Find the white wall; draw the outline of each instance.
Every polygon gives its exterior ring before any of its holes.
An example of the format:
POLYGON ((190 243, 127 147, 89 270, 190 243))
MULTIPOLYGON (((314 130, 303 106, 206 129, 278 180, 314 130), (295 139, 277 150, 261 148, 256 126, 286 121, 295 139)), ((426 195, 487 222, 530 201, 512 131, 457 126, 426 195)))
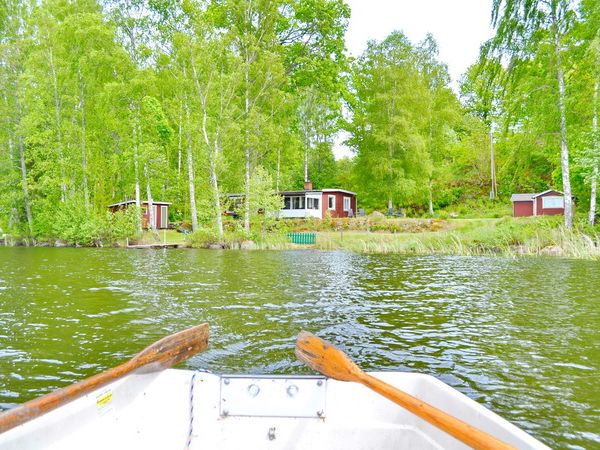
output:
POLYGON ((279 218, 305 218, 310 217, 321 218, 320 210, 316 210, 312 209, 308 210, 304 209, 292 210, 283 210, 283 209, 278 212, 279 218))

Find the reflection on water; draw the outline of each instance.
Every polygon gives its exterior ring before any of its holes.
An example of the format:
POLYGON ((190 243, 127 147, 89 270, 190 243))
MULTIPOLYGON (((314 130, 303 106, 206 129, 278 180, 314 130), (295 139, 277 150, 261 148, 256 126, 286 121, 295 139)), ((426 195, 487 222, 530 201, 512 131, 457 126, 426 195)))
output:
POLYGON ((0 259, 0 407, 8 407, 120 363, 160 337, 205 321, 211 322, 211 349, 187 361, 187 367, 204 368, 220 373, 309 373, 308 369, 294 359, 293 347, 297 331, 305 328, 339 345, 365 369, 418 371, 434 375, 517 424, 551 446, 574 449, 600 447, 600 343, 597 330, 600 323, 600 283, 597 262, 550 259, 513 260, 496 258, 369 256, 340 252, 289 251, 281 252, 252 252, 185 250, 157 251, 130 251, 107 249, 1 249, 0 259))

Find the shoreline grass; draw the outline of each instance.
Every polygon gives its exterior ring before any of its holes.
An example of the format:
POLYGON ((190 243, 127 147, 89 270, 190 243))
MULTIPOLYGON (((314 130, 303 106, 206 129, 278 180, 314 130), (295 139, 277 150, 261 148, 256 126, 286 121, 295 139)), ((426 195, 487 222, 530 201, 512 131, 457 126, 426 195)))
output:
POLYGON ((319 233, 316 248, 327 250, 348 250, 363 253, 394 253, 416 255, 425 255, 502 256, 514 257, 523 256, 553 256, 583 259, 600 259, 600 235, 593 231, 578 229, 568 230, 554 218, 518 219, 504 218, 502 219, 486 219, 460 220, 440 231, 413 233, 398 233, 340 232, 319 233))
MULTIPOLYGON (((504 217, 500 218, 455 219, 399 219, 377 218, 308 220, 281 221, 274 229, 248 235, 238 228, 230 227, 219 240, 211 229, 202 229, 195 233, 185 234, 172 230, 162 230, 155 234, 147 232, 128 242, 177 244, 181 247, 194 248, 256 250, 287 250, 296 249, 341 250, 362 253, 391 253, 411 255, 445 255, 518 257, 523 256, 547 256, 584 259, 600 259, 600 233, 580 221, 571 231, 562 225, 562 217, 540 217, 522 218, 504 217), (292 244, 287 237, 288 232, 316 232, 317 238, 316 245, 302 245, 292 244)), ((117 243, 107 243, 105 247, 114 246, 125 247, 125 240, 117 243)), ((50 242, 43 246, 53 246, 50 242)))

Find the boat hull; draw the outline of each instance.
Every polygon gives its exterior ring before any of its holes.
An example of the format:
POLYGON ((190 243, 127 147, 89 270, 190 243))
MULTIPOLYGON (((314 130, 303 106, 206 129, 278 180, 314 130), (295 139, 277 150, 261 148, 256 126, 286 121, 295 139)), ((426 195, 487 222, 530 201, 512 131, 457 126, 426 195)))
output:
MULTIPOLYGON (((38 418, 0 435, 0 449, 71 449, 144 448, 157 449, 184 448, 199 449, 308 449, 312 450, 351 449, 464 449, 465 445, 402 408, 358 384, 341 382, 320 377, 278 377, 222 376, 193 371, 169 369, 158 373, 132 374, 38 418)), ((520 449, 544 449, 548 448, 520 429, 437 379, 426 375, 394 372, 373 374, 385 381, 520 449)))

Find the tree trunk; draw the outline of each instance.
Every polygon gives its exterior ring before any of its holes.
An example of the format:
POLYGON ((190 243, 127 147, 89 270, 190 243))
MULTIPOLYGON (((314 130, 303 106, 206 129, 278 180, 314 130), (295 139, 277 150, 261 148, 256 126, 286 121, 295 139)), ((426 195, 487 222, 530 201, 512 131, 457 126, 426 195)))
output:
POLYGON ((204 91, 201 88, 196 68, 194 59, 192 59, 192 70, 202 113, 202 132, 207 151, 209 163, 209 176, 211 188, 213 196, 213 207, 215 215, 215 220, 219 239, 223 238, 223 228, 217 168, 217 161, 219 150, 219 123, 216 124, 217 129, 215 133, 214 145, 211 145, 211 141, 209 135, 207 126, 208 112, 208 98, 211 83, 209 79, 204 91))
POLYGON ((304 161, 304 182, 308 182, 309 180, 309 146, 308 139, 307 139, 305 144, 304 161))
POLYGON ((251 162, 250 149, 247 143, 244 153, 245 163, 245 168, 244 189, 245 193, 244 200, 244 229, 246 233, 250 233, 250 180, 251 162))
POLYGON ((569 155, 567 137, 566 108, 565 101, 565 85, 561 59, 560 44, 560 37, 555 17, 554 20, 554 47, 556 59, 556 73, 559 93, 558 100, 558 105, 560 117, 561 164, 564 198, 564 215, 565 213, 564 223, 567 228, 572 228, 573 222, 573 206, 569 164, 569 155))
POLYGON ((220 240, 223 235, 222 215, 220 200, 217 169, 218 145, 218 132, 214 144, 214 149, 211 144, 207 128, 207 112, 206 97, 201 101, 203 110, 202 125, 202 130, 209 161, 209 173, 210 183, 213 195, 213 202, 214 212, 216 216, 216 221, 218 236, 220 240))
MULTIPOLYGON (((9 161, 13 162, 17 160, 15 153, 11 134, 10 125, 10 120, 7 115, 6 120, 8 132, 7 141, 9 156, 8 154, 9 161)), ((10 203, 14 204, 13 205, 10 212, 8 216, 8 230, 13 229, 14 225, 19 223, 19 215, 16 201, 10 203)), ((19 166, 20 168, 20 161, 19 166)))
POLYGON ((147 162, 144 166, 144 173, 146 180, 147 205, 148 211, 148 216, 149 228, 155 237, 158 238, 158 235, 156 231, 156 217, 154 213, 154 208, 150 182, 150 176, 147 162))
POLYGON ((493 138, 493 131, 492 124, 490 124, 490 158, 491 182, 490 199, 495 200, 497 196, 496 171, 495 164, 495 158, 493 138))
MULTIPOLYGON (((7 94, 11 89, 5 89, 3 93, 3 101, 5 109, 5 115, 4 120, 7 133, 8 157, 9 161, 13 163, 20 159, 15 147, 13 139, 14 129, 13 122, 13 118, 10 113, 12 110, 8 100, 7 94)), ((15 195, 15 198, 12 204, 8 218, 8 228, 9 230, 20 223, 19 206, 19 201, 15 195)), ((17 89, 13 86, 13 92, 17 89)))
POLYGON ((595 223, 597 188, 599 170, 600 146, 598 132, 598 107, 600 83, 599 59, 596 54, 595 60, 594 81, 593 112, 592 126, 593 140, 593 167, 591 183, 590 208, 588 221, 592 227, 595 223))
POLYGON ((66 175, 64 163, 64 150, 63 148, 61 124, 62 120, 62 109, 61 102, 58 90, 58 81, 56 71, 54 64, 52 48, 49 51, 49 60, 52 78, 55 113, 55 121, 58 150, 58 161, 60 176, 60 181, 61 201, 65 202, 66 198, 67 188, 65 180, 66 180, 66 175))
MULTIPOLYGON (((137 113, 137 109, 134 108, 133 141, 133 152, 135 193, 135 199, 137 211, 141 213, 140 177, 139 176, 139 147, 138 142, 139 136, 138 123, 139 119, 137 113)), ((141 216, 138 214, 138 234, 141 234, 143 225, 141 216)))
MULTIPOLYGON (((210 151, 209 160, 209 172, 211 188, 213 192, 213 204, 216 222, 218 236, 220 240, 223 235, 222 213, 221 209, 219 187, 218 183, 217 166, 217 151, 210 151)), ((216 141, 214 145, 217 145, 216 141)))
POLYGON ((25 152, 24 145, 22 140, 19 136, 18 148, 19 146, 19 153, 21 176, 21 182, 23 195, 23 199, 29 231, 30 235, 33 235, 33 218, 30 200, 28 184, 27 177, 27 170, 25 160, 25 152))
POLYGON ((276 192, 279 193, 280 189, 279 185, 280 185, 281 162, 281 150, 280 146, 277 146, 277 153, 276 174, 276 192))
POLYGON ((249 55, 246 53, 245 70, 244 76, 245 78, 244 104, 245 122, 244 155, 245 166, 244 187, 244 229, 246 233, 250 234, 250 189, 251 155, 249 133, 250 120, 249 116, 250 108, 250 95, 249 91, 250 87, 249 72, 249 55))
POLYGON ((88 181, 88 159, 86 143, 86 128, 85 105, 85 88, 82 76, 80 70, 78 69, 80 88, 80 100, 79 105, 81 113, 81 141, 82 165, 82 179, 84 198, 85 209, 90 210, 90 201, 88 181))
POLYGON ((216 216, 216 223, 219 240, 223 237, 223 229, 222 212, 221 208, 219 187, 218 183, 217 166, 217 162, 219 150, 218 138, 219 137, 215 138, 213 155, 210 159, 209 170, 210 168, 210 179, 211 185, 213 192, 213 198, 214 208, 216 216))
POLYGON ((183 110, 181 103, 180 104, 180 109, 178 125, 178 163, 177 168, 178 180, 179 182, 179 177, 181 176, 182 160, 182 129, 183 115, 182 108, 183 110))
POLYGON ((193 146, 190 128, 190 113, 189 106, 186 102, 185 106, 186 114, 186 154, 188 178, 188 186, 190 206, 190 211, 192 226, 192 231, 194 232, 198 230, 198 218, 195 195, 195 177, 193 165, 193 146))
POLYGON ((428 183, 429 195, 428 201, 429 213, 432 217, 434 213, 433 204, 433 182, 431 178, 430 178, 428 183))

